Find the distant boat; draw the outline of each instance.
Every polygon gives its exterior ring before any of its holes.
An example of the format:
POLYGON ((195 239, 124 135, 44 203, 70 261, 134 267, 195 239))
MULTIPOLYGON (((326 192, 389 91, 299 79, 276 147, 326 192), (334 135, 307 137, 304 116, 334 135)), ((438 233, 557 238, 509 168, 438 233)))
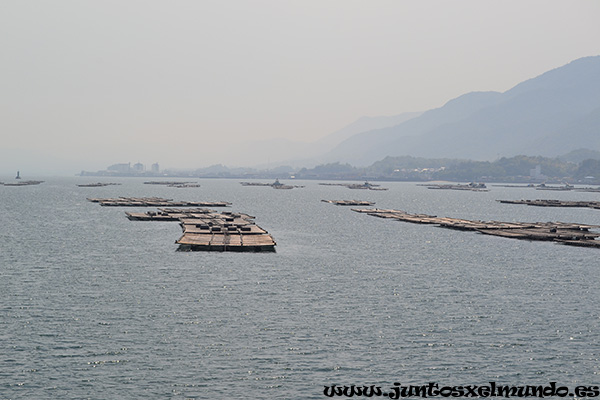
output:
POLYGON ((17 175, 16 175, 15 179, 21 179, 20 175, 20 171, 17 171, 17 175))

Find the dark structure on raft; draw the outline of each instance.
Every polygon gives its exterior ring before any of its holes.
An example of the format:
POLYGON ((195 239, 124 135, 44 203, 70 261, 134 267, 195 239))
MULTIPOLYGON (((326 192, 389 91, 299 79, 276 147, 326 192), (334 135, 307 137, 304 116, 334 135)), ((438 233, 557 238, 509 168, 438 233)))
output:
POLYGON ((394 219, 399 221, 424 224, 431 224, 450 229, 473 231, 485 234, 515 239, 529 240, 550 241, 568 245, 600 248, 600 241, 596 240, 600 235, 589 231, 594 228, 600 228, 598 225, 591 225, 556 222, 537 223, 486 221, 477 221, 453 218, 445 218, 422 214, 411 214, 398 210, 362 209, 352 209, 355 211, 377 217, 394 219))

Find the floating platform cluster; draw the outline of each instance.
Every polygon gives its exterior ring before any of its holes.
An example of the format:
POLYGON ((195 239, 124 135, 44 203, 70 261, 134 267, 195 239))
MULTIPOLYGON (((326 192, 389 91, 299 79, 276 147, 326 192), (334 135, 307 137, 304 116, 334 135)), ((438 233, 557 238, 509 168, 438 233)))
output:
MULTIPOLYGON (((262 252, 274 252, 276 243, 269 233, 253 223, 254 217, 242 213, 226 212, 219 212, 205 208, 158 208, 158 211, 151 211, 140 213, 126 212, 127 218, 134 221, 179 221, 184 234, 176 241, 181 251, 205 251, 262 252)), ((154 197, 148 198, 139 198, 121 197, 117 199, 87 199, 100 205, 117 206, 128 206, 147 207, 167 205, 174 207, 203 207, 208 204, 214 206, 228 206, 232 203, 222 202, 194 202, 176 201, 154 197)))
MULTIPOLYGON (((137 212, 126 212, 127 218, 136 221, 179 221, 184 234, 176 241, 180 250, 193 251, 274 252, 276 243, 269 233, 254 223, 254 217, 242 213, 226 212, 218 212, 206 207, 228 207, 232 203, 224 202, 175 201, 169 199, 155 197, 120 197, 116 198, 88 198, 89 201, 98 203, 103 206, 142 207, 157 207, 159 211, 137 212)), ((470 220, 455 218, 438 217, 434 215, 412 214, 400 210, 363 208, 351 210, 360 213, 365 213, 372 216, 413 223, 430 224, 449 229, 471 231, 507 238, 540 241, 550 241, 567 245, 600 248, 600 234, 592 231, 600 229, 600 225, 556 222, 509 222, 470 220)), ((600 209, 600 201, 525 200, 496 200, 502 203, 552 207, 586 207, 600 209)), ((485 185, 472 183, 465 185, 425 185, 429 188, 480 191, 487 191, 485 185)), ((363 200, 320 200, 324 202, 340 206, 373 206, 374 202, 363 200)), ((321 185, 377 190, 372 184, 367 183, 356 185, 322 183, 321 185)), ((270 186, 276 188, 287 188, 277 180, 274 184, 240 182, 245 186, 270 186)), ((146 182, 150 184, 171 184, 174 182, 146 182)))

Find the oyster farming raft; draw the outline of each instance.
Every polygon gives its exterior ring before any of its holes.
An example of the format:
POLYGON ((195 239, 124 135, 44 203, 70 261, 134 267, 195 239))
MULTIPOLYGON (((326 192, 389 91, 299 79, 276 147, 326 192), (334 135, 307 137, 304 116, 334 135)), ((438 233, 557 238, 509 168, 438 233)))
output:
MULTIPOLYGON (((127 218, 133 221, 179 221, 184 234, 174 243, 180 244, 178 250, 187 251, 275 252, 276 243, 269 233, 254 223, 254 217, 243 213, 227 212, 219 212, 206 208, 173 208, 161 207, 156 211, 140 212, 126 212, 127 218)), ((215 206, 227 206, 231 203, 221 202, 173 202, 167 199, 147 198, 121 198, 119 199, 87 199, 90 201, 100 203, 101 205, 151 207, 158 205, 173 205, 177 207, 194 207, 200 204, 211 204, 215 206)))

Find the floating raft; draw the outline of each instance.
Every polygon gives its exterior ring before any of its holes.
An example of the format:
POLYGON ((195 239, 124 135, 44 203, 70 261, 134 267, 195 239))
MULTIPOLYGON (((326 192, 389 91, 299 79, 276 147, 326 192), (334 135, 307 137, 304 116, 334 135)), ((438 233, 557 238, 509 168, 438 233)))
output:
POLYGON ((375 204, 375 202, 356 200, 322 200, 322 202, 324 202, 333 204, 341 206, 370 206, 375 204))
POLYGON ((539 184, 541 185, 536 186, 536 190, 560 191, 570 191, 575 189, 574 186, 566 184, 563 186, 548 186, 544 184, 539 184))
POLYGON ((231 203, 225 202, 209 202, 175 201, 171 199, 167 199, 155 197, 146 197, 142 198, 128 197, 121 197, 117 198, 87 198, 88 201, 99 203, 102 206, 127 207, 227 207, 231 205, 231 203))
POLYGON ((426 224, 431 224, 450 229, 474 231, 486 234, 508 238, 530 240, 554 241, 562 244, 579 246, 600 248, 600 241, 596 240, 600 235, 589 231, 594 228, 600 228, 600 226, 559 222, 535 223, 487 221, 479 221, 451 218, 443 218, 431 215, 421 214, 411 214, 398 210, 362 209, 352 209, 354 211, 382 218, 388 218, 406 222, 426 224))
POLYGON ((484 183, 470 183, 468 184, 432 184, 418 185, 421 186, 425 186, 429 189, 455 190, 461 190, 481 192, 485 192, 489 191, 484 183))
POLYGON ((600 187, 583 187, 577 188, 571 185, 559 186, 548 186, 544 184, 536 185, 531 184, 525 185, 495 184, 491 186, 497 187, 520 188, 534 188, 537 190, 563 191, 591 192, 600 192, 600 187))
POLYGON ((240 213, 224 212, 220 213, 209 209, 183 209, 161 208, 157 212, 135 213, 125 213, 130 220, 143 221, 179 221, 184 234, 175 242, 180 245, 179 250, 186 251, 214 251, 253 252, 274 252, 276 244, 271 235, 253 222, 254 217, 240 213))
POLYGON ((190 183, 188 184, 175 184, 167 185, 167 187, 182 188, 197 188, 202 186, 199 184, 190 183))
POLYGON ((145 181, 144 184, 155 185, 172 185, 191 184, 195 183, 197 182, 181 181, 145 181))
POLYGON ((379 184, 374 184, 370 183, 366 180, 365 182, 361 184, 353 183, 319 183, 319 185, 328 186, 341 186, 346 187, 350 189, 360 189, 380 191, 385 191, 389 189, 381 187, 380 186, 379 184))
POLYGON ((0 182, 0 184, 4 185, 5 186, 25 186, 38 185, 44 182, 45 181, 30 180, 26 180, 28 181, 22 181, 14 183, 6 183, 0 182))
POLYGON ((165 181, 147 181, 143 183, 145 184, 154 185, 163 185, 168 187, 183 188, 193 188, 200 187, 200 184, 199 184, 195 182, 165 181))
POLYGON ((241 182, 239 183, 243 186, 271 186, 273 185, 272 183, 268 183, 250 182, 241 182))
POLYGON ((121 183, 103 183, 99 182, 97 183, 81 184, 77 184, 78 187, 102 187, 114 185, 121 185, 121 183))
POLYGON ((582 192, 600 192, 600 188, 585 187, 583 188, 578 188, 574 189, 575 191, 582 192))
POLYGON ((497 200, 498 202, 506 204, 517 204, 533 206, 548 207, 574 207, 587 208, 600 209, 600 201, 573 201, 551 200, 544 200, 539 199, 535 200, 497 200))
POLYGON ((304 186, 287 185, 280 183, 278 179, 277 179, 272 183, 268 183, 248 182, 241 182, 239 183, 243 186, 266 186, 271 187, 275 189, 289 189, 300 188, 304 188, 304 186))

